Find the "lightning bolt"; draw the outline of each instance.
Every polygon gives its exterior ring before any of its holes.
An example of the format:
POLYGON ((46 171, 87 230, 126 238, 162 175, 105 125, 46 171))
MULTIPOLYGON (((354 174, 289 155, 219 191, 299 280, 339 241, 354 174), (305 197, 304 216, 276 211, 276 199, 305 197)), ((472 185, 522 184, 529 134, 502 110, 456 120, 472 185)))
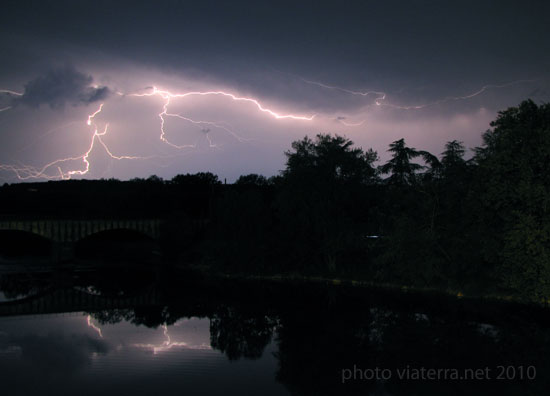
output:
MULTIPOLYGON (((196 125, 208 125, 224 130, 241 142, 247 141, 250 139, 246 139, 238 135, 233 131, 220 123, 209 121, 199 121, 177 114, 165 113, 164 115, 169 117, 173 117, 181 119, 196 125)), ((208 136, 209 131, 204 133, 208 136)))
POLYGON ((162 325, 165 341, 160 344, 145 344, 139 343, 132 345, 139 348, 149 349, 152 350, 155 355, 160 352, 168 351, 174 347, 184 347, 188 349, 201 349, 212 350, 211 346, 203 344, 196 346, 191 346, 185 342, 178 342, 172 341, 170 336, 168 332, 168 328, 166 324, 162 325))
MULTIPOLYGON (((198 148, 196 144, 177 144, 170 140, 167 132, 166 123, 168 119, 176 119, 200 127, 210 148, 220 148, 214 142, 210 134, 211 128, 223 131, 240 142, 245 142, 250 140, 239 135, 233 128, 223 121, 197 120, 180 113, 170 111, 170 107, 177 101, 199 97, 218 97, 247 106, 276 120, 313 121, 318 114, 306 115, 281 113, 267 107, 256 98, 243 96, 221 90, 203 91, 173 92, 153 86, 146 88, 146 92, 130 93, 114 91, 120 98, 129 97, 143 98, 148 97, 159 97, 162 101, 158 115, 160 127, 159 134, 161 142, 176 150, 192 149, 198 148)), ((40 167, 36 167, 24 164, 0 164, 0 170, 13 172, 19 180, 36 179, 67 179, 88 174, 91 168, 90 155, 96 149, 101 149, 113 160, 147 160, 172 157, 155 155, 147 156, 119 155, 113 152, 104 139, 109 133, 109 122, 100 128, 94 120, 101 114, 106 104, 102 102, 95 111, 88 115, 85 122, 91 131, 87 148, 82 154, 54 160, 40 167), (74 162, 81 162, 80 168, 65 170, 68 164, 74 162)), ((491 89, 500 89, 514 85, 537 81, 524 79, 501 84, 486 84, 474 92, 461 96, 448 96, 426 104, 404 106, 395 104, 389 101, 386 92, 375 90, 358 91, 327 84, 295 76, 305 83, 316 86, 325 90, 335 90, 350 95, 364 97, 372 97, 373 105, 389 107, 402 110, 418 110, 452 101, 468 100, 482 94, 491 89)), ((352 121, 346 120, 345 117, 337 117, 336 121, 348 127, 357 127, 363 125, 366 120, 352 121)), ((24 93, 6 89, 1 89, 0 93, 17 96, 24 96, 24 93)), ((0 112, 9 111, 13 106, 5 106, 0 112)), ((56 130, 55 129, 41 135, 41 139, 56 130)))
MULTIPOLYGON (((101 103, 97 110, 87 116, 86 125, 92 127, 93 131, 88 148, 83 154, 75 156, 57 159, 39 168, 27 165, 0 164, 0 170, 15 172, 16 177, 21 180, 34 179, 70 179, 74 176, 82 176, 88 173, 91 166, 89 158, 97 143, 101 146, 110 158, 114 160, 144 160, 156 158, 160 156, 145 156, 115 155, 102 138, 108 134, 108 122, 101 130, 93 120, 102 112, 105 104, 101 103), (61 167, 65 162, 81 161, 85 167, 79 169, 63 171, 61 167), (57 169, 57 174, 52 175, 51 169, 57 169)), ((153 86, 149 92, 126 94, 118 91, 114 92, 121 97, 159 97, 164 100, 161 111, 158 115, 160 122, 160 141, 177 150, 192 148, 197 148, 195 144, 178 145, 168 139, 165 127, 166 119, 172 117, 197 125, 207 125, 224 131, 228 133, 240 142, 248 141, 222 122, 195 120, 181 114, 168 112, 172 100, 201 96, 220 96, 235 102, 239 102, 251 104, 259 111, 268 115, 278 120, 287 119, 303 121, 312 121, 316 115, 309 115, 281 114, 264 106, 256 98, 238 96, 232 93, 223 91, 194 91, 179 93, 173 93, 167 90, 163 90, 153 86)), ((205 135, 210 148, 220 148, 214 144, 208 130, 205 135)), ((9 90, 0 90, 0 92, 12 95, 22 96, 25 94, 9 90)), ((9 110, 11 106, 0 109, 0 112, 9 110)), ((42 137, 48 135, 51 131, 42 135, 42 137)))
POLYGON ((336 121, 346 126, 351 127, 355 127, 360 126, 364 124, 365 120, 356 123, 352 123, 345 121, 345 117, 338 117, 337 116, 336 121))
POLYGON ((303 78, 299 78, 304 82, 309 84, 316 85, 323 88, 334 90, 336 90, 353 95, 366 97, 370 95, 377 95, 377 99, 376 97, 375 100, 384 100, 386 97, 386 93, 381 91, 376 91, 372 90, 368 91, 355 91, 346 89, 341 87, 328 85, 323 83, 305 79, 303 78))
POLYGON ((23 96, 24 94, 20 92, 12 91, 13 90, 0 89, 0 93, 6 93, 12 95, 19 96, 23 96))
POLYGON ((101 328, 100 328, 93 323, 91 319, 91 315, 87 315, 87 325, 90 327, 99 334, 100 337, 103 338, 103 336, 101 328))
MULTIPOLYGON (((488 84, 483 86, 474 92, 463 96, 448 96, 429 103, 418 105, 412 105, 402 106, 386 102, 387 94, 381 91, 355 91, 336 86, 329 85, 319 82, 305 79, 300 77, 303 82, 321 87, 321 88, 340 91, 352 95, 366 97, 370 95, 379 95, 374 100, 375 105, 380 106, 385 106, 397 109, 406 110, 418 110, 451 101, 457 101, 470 99, 479 95, 490 89, 496 89, 509 87, 515 85, 534 82, 538 80, 534 79, 523 79, 501 84, 488 84)), ((362 124, 363 122, 356 124, 347 124, 340 119, 337 120, 348 126, 357 126, 362 124)))
MULTIPOLYGON (((172 99, 179 99, 196 96, 221 96, 237 102, 244 102, 253 104, 258 110, 267 114, 276 119, 289 119, 305 121, 312 121, 316 115, 309 116, 289 114, 280 114, 270 109, 263 106, 258 100, 248 97, 241 97, 225 91, 194 91, 182 93, 173 93, 169 91, 159 89, 154 85, 151 92, 145 93, 137 93, 126 95, 137 97, 147 97, 158 96, 165 100, 162 109, 158 116, 160 119, 160 138, 163 142, 176 149, 189 148, 195 148, 195 145, 178 145, 173 143, 167 139, 165 128, 166 117, 175 117, 194 124, 207 124, 224 130, 241 142, 248 140, 243 138, 230 129, 224 126, 220 123, 209 121, 197 121, 179 114, 169 113, 168 109, 172 99)), ((207 133, 207 137, 210 147, 215 147, 207 133)))
POLYGON ((93 120, 97 114, 98 114, 102 111, 104 104, 102 104, 104 103, 100 104, 99 109, 93 113, 88 116, 87 125, 90 126, 92 125, 93 120))
POLYGON ((20 180, 25 180, 33 178, 50 179, 61 179, 65 180, 70 179, 76 175, 82 176, 89 172, 90 166, 89 157, 94 148, 96 141, 102 146, 107 154, 113 159, 120 160, 124 159, 129 160, 144 159, 148 159, 152 157, 125 156, 127 155, 120 156, 114 155, 102 139, 108 132, 108 125, 107 123, 101 132, 98 127, 93 121, 96 116, 102 111, 104 104, 102 103, 97 110, 88 116, 86 124, 93 127, 93 132, 88 150, 84 154, 73 157, 61 158, 46 164, 41 169, 26 165, 19 166, 15 165, 0 165, 0 170, 8 170, 14 172, 20 180), (65 163, 70 161, 82 161, 84 164, 84 169, 76 170, 72 170, 64 172, 61 168, 61 164, 65 163), (47 173, 50 168, 56 168, 59 174, 53 176, 47 173))
MULTIPOLYGON (((0 89, 0 93, 1 93, 18 96, 23 96, 23 93, 18 92, 11 90, 4 89, 0 89)), ((3 112, 8 110, 12 108, 12 106, 7 106, 3 108, 0 108, 0 112, 3 112)))
POLYGON ((307 116, 288 114, 280 114, 263 106, 259 101, 253 98, 245 97, 240 97, 228 92, 222 91, 207 91, 203 92, 199 91, 194 91, 183 93, 174 93, 164 90, 160 90, 153 85, 152 92, 140 94, 132 94, 128 96, 159 96, 168 100, 172 98, 183 98, 193 96, 223 96, 229 98, 234 101, 251 103, 260 111, 268 114, 277 119, 289 119, 310 121, 314 119, 316 115, 307 116))
POLYGON ((209 147, 214 148, 219 148, 218 145, 214 144, 209 134, 210 131, 207 129, 208 130, 204 131, 206 138, 207 139, 209 143, 209 147))
MULTIPOLYGON (((428 103, 417 105, 398 105, 387 101, 387 96, 386 92, 373 90, 361 91, 352 90, 337 86, 331 85, 316 81, 310 80, 297 76, 295 76, 305 83, 317 86, 329 90, 334 90, 346 93, 350 95, 366 97, 373 95, 377 95, 374 99, 374 104, 381 107, 383 106, 401 110, 419 110, 434 106, 448 102, 466 100, 476 97, 491 89, 499 89, 508 87, 519 84, 530 83, 537 81, 536 79, 522 79, 500 84, 487 84, 472 93, 460 96, 448 96, 428 103)), ((337 117, 336 121, 348 127, 355 127, 363 125, 366 120, 358 122, 347 122, 344 117, 337 117)))
POLYGON ((526 83, 535 82, 535 80, 522 79, 524 80, 518 80, 502 84, 488 84, 483 86, 475 92, 466 95, 460 96, 450 96, 425 104, 421 105, 405 106, 400 106, 388 103, 383 103, 376 99, 376 105, 381 106, 387 106, 398 109, 409 110, 414 109, 412 110, 422 109, 440 104, 451 101, 457 101, 470 99, 482 94, 486 91, 490 89, 496 89, 509 87, 515 85, 526 83))

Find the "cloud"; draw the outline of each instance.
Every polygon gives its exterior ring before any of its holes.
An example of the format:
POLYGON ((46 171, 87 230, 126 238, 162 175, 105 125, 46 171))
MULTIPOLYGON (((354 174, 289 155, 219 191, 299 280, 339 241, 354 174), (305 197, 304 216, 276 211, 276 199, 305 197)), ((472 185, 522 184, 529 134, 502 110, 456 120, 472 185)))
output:
POLYGON ((52 108, 60 108, 68 104, 75 106, 85 105, 105 99, 110 93, 109 87, 103 86, 99 87, 93 84, 93 80, 92 76, 82 73, 71 66, 66 66, 62 68, 53 69, 42 75, 37 77, 26 84, 24 94, 19 98, 15 99, 16 103, 22 103, 32 107, 38 107, 43 104, 47 104, 52 108))

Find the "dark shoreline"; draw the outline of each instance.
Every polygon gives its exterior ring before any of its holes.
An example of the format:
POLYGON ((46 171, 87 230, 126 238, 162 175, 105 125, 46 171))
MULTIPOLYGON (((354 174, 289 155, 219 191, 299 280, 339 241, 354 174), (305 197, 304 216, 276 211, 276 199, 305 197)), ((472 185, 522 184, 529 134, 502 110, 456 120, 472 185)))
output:
MULTIPOLYGON (((0 277, 21 275, 41 277, 45 283, 52 282, 51 286, 41 289, 39 294, 46 294, 51 291, 61 288, 71 287, 71 278, 94 276, 108 277, 110 272, 117 274, 109 281, 113 288, 135 287, 142 282, 144 277, 150 280, 144 281, 162 294, 169 296, 177 296, 183 288, 198 289, 201 285, 210 286, 220 285, 222 289, 228 286, 232 289, 234 285, 255 289, 265 286, 269 289, 290 288, 322 289, 335 290, 339 293, 349 294, 364 299, 386 303, 390 302, 391 308, 397 310, 415 310, 441 315, 453 312, 476 321, 487 321, 493 323, 506 323, 511 320, 515 321, 534 322, 544 327, 550 327, 550 318, 547 306, 509 297, 495 296, 458 295, 452 291, 433 288, 406 287, 389 284, 381 284, 370 281, 293 274, 259 275, 224 273, 163 265, 154 267, 148 266, 109 265, 105 263, 99 266, 86 266, 70 265, 42 268, 37 273, 31 270, 5 273, 0 265, 0 277), (124 273, 125 280, 119 282, 115 279, 124 273)), ((18 299, 0 303, 7 304, 18 299)), ((37 295, 29 295, 30 300, 37 295)))

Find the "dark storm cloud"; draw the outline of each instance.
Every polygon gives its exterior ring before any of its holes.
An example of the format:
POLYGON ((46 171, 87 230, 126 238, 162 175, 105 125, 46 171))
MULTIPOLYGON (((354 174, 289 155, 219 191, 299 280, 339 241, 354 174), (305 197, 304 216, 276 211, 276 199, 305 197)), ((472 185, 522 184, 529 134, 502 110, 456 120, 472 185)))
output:
POLYGON ((69 104, 75 106, 88 104, 105 99, 110 94, 109 87, 100 87, 92 86, 93 78, 89 75, 83 73, 70 66, 66 66, 62 68, 53 69, 35 78, 27 83, 23 95, 19 98, 15 99, 17 104, 19 102, 33 107, 37 107, 43 104, 47 104, 52 108, 59 108, 69 104))
MULTIPOLYGON (((388 0, 384 2, 366 1, 329 2, 309 1, 292 2, 224 1, 166 1, 150 2, 98 1, 12 2, 3 7, 5 36, 2 40, 6 43, 19 34, 37 42, 43 39, 63 45, 68 44, 86 51, 91 50, 172 72, 205 74, 240 89, 297 103, 318 103, 320 108, 331 107, 321 99, 322 90, 304 86, 301 81, 275 74, 273 70, 292 73, 301 77, 353 89, 372 89, 393 93, 401 90, 408 100, 431 100, 477 89, 487 83, 500 83, 518 79, 537 77, 550 71, 550 43, 547 16, 550 12, 550 3, 546 1, 421 1, 409 2, 388 0)), ((7 62, 18 63, 13 58, 6 56, 7 62)))
MULTIPOLYGON (((388 143, 405 136, 409 145, 440 153, 445 140, 458 139, 473 147, 498 111, 530 97, 538 101, 550 101, 550 2, 546 0, 463 0, 406 2, 402 0, 296 1, 264 1, 92 0, 3 0, 0 42, 0 89, 20 91, 27 86, 23 100, 8 93, 0 94, 0 164, 35 135, 42 136, 44 124, 56 131, 40 140, 51 142, 52 151, 36 149, 37 155, 25 154, 27 161, 49 163, 55 159, 82 152, 84 134, 72 133, 73 127, 59 130, 65 113, 84 122, 90 109, 79 108, 64 112, 35 111, 27 106, 11 109, 13 99, 35 106, 83 105, 104 98, 109 88, 93 88, 90 73, 98 84, 111 87, 113 93, 151 92, 150 84, 173 92, 222 90, 261 101, 263 106, 282 114, 316 115, 312 122, 277 120, 254 109, 250 103, 234 102, 216 97, 178 99, 171 102, 170 111, 201 120, 221 121, 245 139, 246 143, 211 123, 201 132, 196 125, 175 117, 166 120, 167 134, 179 144, 197 144, 197 150, 186 153, 185 163, 176 160, 160 170, 143 161, 113 161, 120 170, 112 175, 125 178, 159 173, 168 178, 179 172, 214 171, 231 179, 248 172, 272 174, 283 167, 284 153, 293 139, 320 132, 347 133, 356 143, 377 149, 383 157, 388 143), (69 145, 54 144, 67 135, 82 145, 68 153, 69 145), (52 74, 44 73, 51 65, 75 64, 73 71, 58 67, 52 74), (41 116, 40 122, 30 121, 41 116)), ((140 99, 114 94, 97 121, 110 123, 109 136, 116 154, 165 153, 164 140, 141 140, 159 131, 160 98, 140 99)), ((91 163, 89 177, 103 177, 100 160, 91 163)))

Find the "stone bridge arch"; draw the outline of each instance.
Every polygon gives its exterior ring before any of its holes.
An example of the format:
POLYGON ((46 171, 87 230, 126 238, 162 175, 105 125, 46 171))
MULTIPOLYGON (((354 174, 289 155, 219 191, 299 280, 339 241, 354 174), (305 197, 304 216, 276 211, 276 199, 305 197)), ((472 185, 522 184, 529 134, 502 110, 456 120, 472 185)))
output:
POLYGON ((160 231, 161 219, 105 219, 83 220, 55 220, 0 220, 0 230, 6 230, 23 231, 39 235, 48 239, 56 243, 74 243, 84 238, 103 231, 118 230, 129 230, 138 232, 148 236, 155 240, 160 239, 160 231))
POLYGON ((21 231, 30 233, 41 236, 51 241, 53 245, 51 255, 53 262, 58 262, 72 260, 75 258, 75 243, 85 238, 105 231, 126 230, 137 232, 147 236, 156 242, 160 239, 162 219, 96 219, 78 220, 56 219, 38 219, 36 220, 0 220, 0 230, 7 231, 21 231))

